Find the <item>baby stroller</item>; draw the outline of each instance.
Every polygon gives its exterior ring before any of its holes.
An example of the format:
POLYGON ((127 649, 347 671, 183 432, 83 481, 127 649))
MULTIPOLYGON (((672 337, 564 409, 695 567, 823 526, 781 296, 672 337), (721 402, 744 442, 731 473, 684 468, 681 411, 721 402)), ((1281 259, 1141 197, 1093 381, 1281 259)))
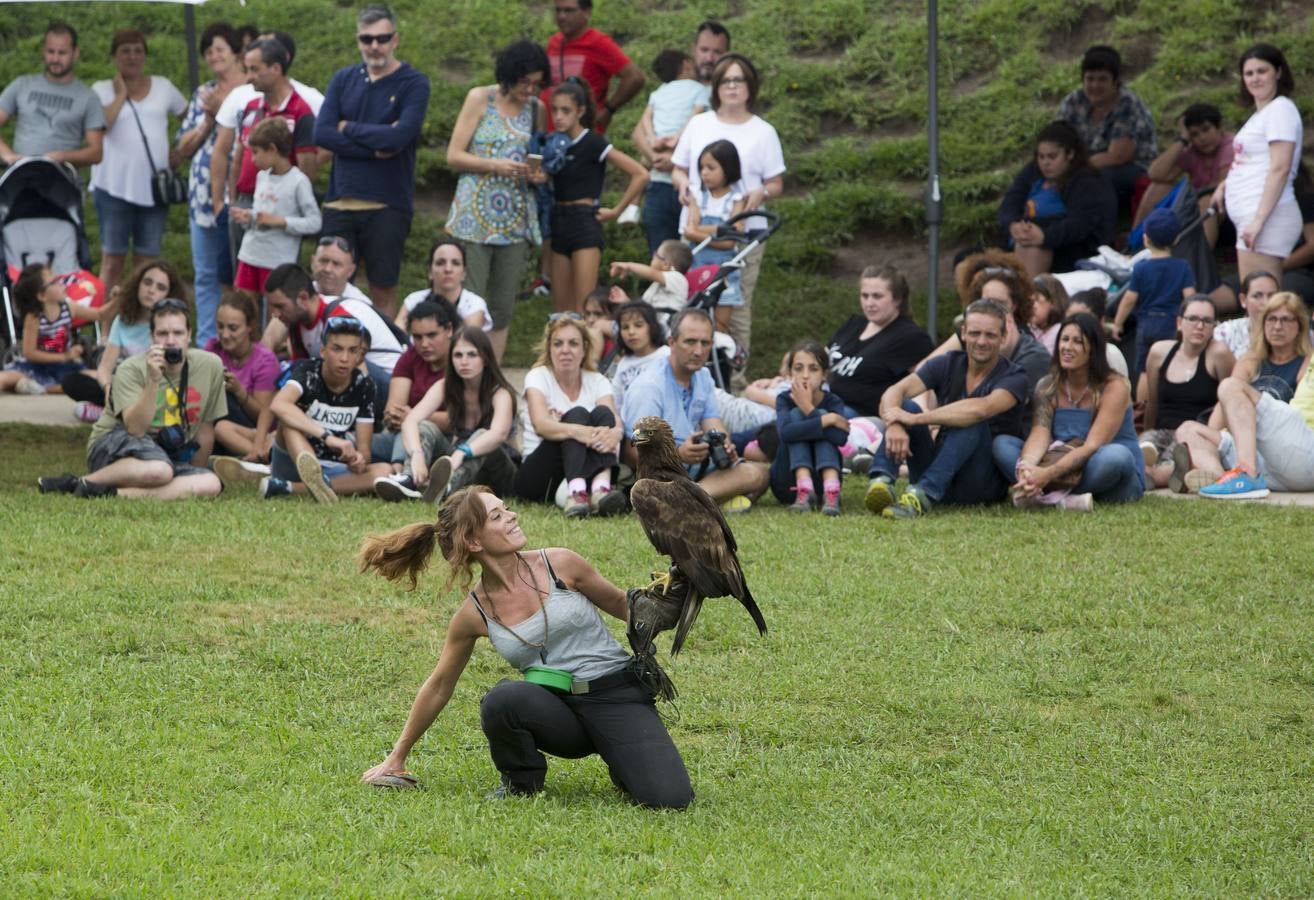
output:
MULTIPOLYGON (((716 233, 693 248, 695 254, 713 241, 730 240, 741 246, 733 257, 720 265, 711 264, 691 269, 688 274, 690 289, 689 306, 704 309, 714 318, 716 309, 732 274, 743 270, 749 255, 768 240, 780 227, 781 220, 778 214, 763 209, 743 211, 718 225, 716 233), (736 223, 756 217, 766 218, 768 225, 765 229, 736 230, 736 223)), ((747 362, 747 354, 737 341, 722 332, 717 332, 711 368, 718 387, 726 390, 733 372, 743 370, 747 362)))
MULTIPOLYGON (((16 320, 11 288, 22 268, 30 263, 43 262, 55 274, 65 276, 69 283, 69 298, 97 306, 104 302, 103 285, 90 270, 91 256, 85 229, 82 193, 76 170, 68 163, 58 163, 42 157, 28 157, 19 161, 0 174, 0 293, 3 297, 5 331, 0 336, 0 345, 8 345, 10 353, 21 344, 19 333, 21 322, 16 320)), ((87 323, 75 321, 74 327, 87 323)))

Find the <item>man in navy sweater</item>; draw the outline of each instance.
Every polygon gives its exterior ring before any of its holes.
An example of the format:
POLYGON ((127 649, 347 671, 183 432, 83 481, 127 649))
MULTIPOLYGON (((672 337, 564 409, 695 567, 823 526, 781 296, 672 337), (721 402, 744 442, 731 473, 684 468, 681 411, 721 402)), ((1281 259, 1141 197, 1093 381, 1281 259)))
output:
POLYGON ((409 64, 395 58, 399 39, 396 19, 389 7, 372 3, 358 14, 357 39, 363 62, 336 71, 328 87, 315 129, 315 144, 332 152, 334 159, 323 215, 323 234, 343 236, 360 252, 375 307, 390 319, 396 312, 396 291, 404 248, 412 217, 416 150, 429 99, 430 79, 409 64))

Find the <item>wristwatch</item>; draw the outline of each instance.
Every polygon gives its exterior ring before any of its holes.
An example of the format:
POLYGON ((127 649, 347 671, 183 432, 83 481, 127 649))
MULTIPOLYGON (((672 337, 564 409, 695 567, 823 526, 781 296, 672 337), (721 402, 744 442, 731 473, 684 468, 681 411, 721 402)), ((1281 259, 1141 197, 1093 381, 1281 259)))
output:
POLYGON ((327 441, 333 434, 331 430, 326 427, 324 427, 321 437, 321 441, 327 441))

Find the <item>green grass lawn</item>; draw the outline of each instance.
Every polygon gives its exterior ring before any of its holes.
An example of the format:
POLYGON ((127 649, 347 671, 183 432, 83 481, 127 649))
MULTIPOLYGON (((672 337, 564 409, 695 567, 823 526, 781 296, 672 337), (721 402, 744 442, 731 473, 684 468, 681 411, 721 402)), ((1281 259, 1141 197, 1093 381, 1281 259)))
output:
MULTIPOLYGON (((772 503, 734 522, 747 575, 773 630, 762 640, 734 602, 711 602, 670 670, 682 696, 666 713, 699 797, 685 813, 648 813, 621 802, 598 759, 553 762, 547 794, 532 800, 482 801, 496 780, 477 721, 478 697, 508 671, 482 643, 452 703, 410 759, 427 791, 392 795, 356 782, 394 740, 415 689, 433 665, 456 597, 439 595, 436 577, 412 594, 355 571, 351 558, 363 533, 408 523, 422 508, 352 500, 329 510, 305 502, 259 502, 247 489, 214 501, 170 505, 38 496, 38 473, 80 469, 86 430, 0 425, 0 866, 6 895, 629 895, 1308 895, 1314 888, 1310 778, 1314 713, 1309 510, 1154 500, 1084 516, 1000 510, 946 513, 896 527, 861 511, 861 483, 848 484, 844 518, 794 517, 772 503)), ((532 545, 571 545, 619 585, 643 582, 655 560, 635 520, 567 522, 556 510, 521 509, 532 545)))

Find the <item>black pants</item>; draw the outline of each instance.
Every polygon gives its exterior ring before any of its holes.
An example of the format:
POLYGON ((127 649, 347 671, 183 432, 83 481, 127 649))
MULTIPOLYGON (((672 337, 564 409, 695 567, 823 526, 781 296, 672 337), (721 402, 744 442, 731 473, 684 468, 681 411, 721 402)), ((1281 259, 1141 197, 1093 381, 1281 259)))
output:
POLYGON ((597 753, 607 765, 613 783, 639 805, 657 808, 684 808, 694 799, 684 762, 655 709, 652 695, 636 681, 586 695, 558 694, 539 685, 521 681, 502 680, 481 701, 481 726, 489 742, 490 755, 510 793, 531 794, 543 789, 548 765, 544 753, 561 758, 578 759, 597 753))
MULTIPOLYGON (((602 454, 572 439, 553 441, 544 439, 535 450, 524 459, 516 475, 512 490, 513 496, 536 502, 552 502, 557 488, 563 479, 583 478, 587 480, 603 470, 618 465, 618 454, 602 454)), ((565 423, 598 427, 614 427, 616 423, 612 409, 600 405, 589 411, 574 406, 560 418, 565 423)))
POLYGON ((105 401, 105 390, 95 378, 81 372, 71 372, 63 378, 61 385, 66 396, 75 401, 81 401, 93 403, 97 405, 103 405, 105 401))
MULTIPOLYGON (((241 427, 254 428, 256 424, 246 412, 231 391, 226 391, 227 414, 223 418, 241 427)), ((214 452, 219 455, 242 456, 242 454, 224 444, 216 437, 214 452)))

